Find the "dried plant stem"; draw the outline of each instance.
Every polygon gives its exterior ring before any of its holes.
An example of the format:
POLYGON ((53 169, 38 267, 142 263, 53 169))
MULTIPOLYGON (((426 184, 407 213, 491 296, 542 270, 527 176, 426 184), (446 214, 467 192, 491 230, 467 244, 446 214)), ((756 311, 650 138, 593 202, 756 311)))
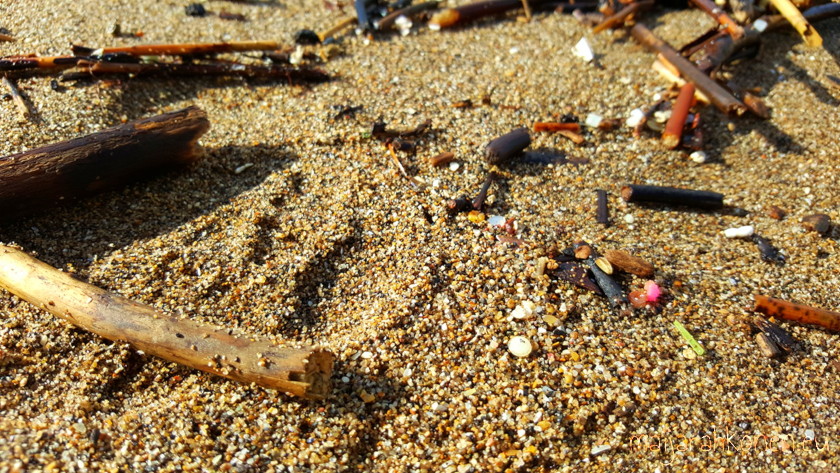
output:
MULTIPOLYGON (((139 45, 120 47, 113 47, 94 50, 99 55, 120 53, 136 56, 181 55, 239 52, 247 51, 274 50, 283 47, 280 43, 272 41, 242 41, 240 42, 197 43, 163 44, 139 45)), ((89 53, 91 48, 74 47, 74 52, 89 53)))
POLYGON ((663 132, 662 139, 664 145, 669 149, 673 149, 679 146, 681 141, 683 131, 689 111, 694 101, 694 96, 695 88, 693 83, 689 82, 682 87, 675 103, 670 117, 663 132))
POLYGON ((770 2, 780 13, 799 33, 808 45, 814 47, 821 47, 823 42, 821 37, 799 10, 790 0, 770 0, 770 2))
POLYGON ((12 36, 7 34, 1 33, 0 34, 0 41, 7 42, 13 42, 17 40, 12 36))
POLYGON ((836 332, 840 332, 840 313, 799 304, 794 303, 757 294, 755 297, 755 310, 769 316, 805 324, 816 325, 836 332))
POLYGON ((322 32, 318 33, 318 35, 322 42, 327 39, 333 36, 339 32, 352 25, 357 23, 357 17, 351 16, 341 20, 341 21, 332 27, 322 32))
POLYGON ((744 35, 744 31, 742 27, 725 12, 713 0, 691 0, 696 6, 712 17, 729 32, 733 39, 739 39, 744 35))
POLYGON ((663 59, 675 67, 686 80, 691 82, 710 99, 712 103, 725 113, 741 115, 747 110, 746 106, 720 85, 705 74, 687 59, 682 56, 672 47, 657 37, 643 25, 638 23, 631 28, 631 35, 638 41, 653 51, 661 55, 663 59))
POLYGON ((21 118, 26 121, 30 120, 32 113, 27 102, 16 85, 7 77, 3 76, 2 81, 3 83, 9 91, 14 102, 19 111, 21 118))
POLYGON ((76 326, 110 340, 126 342, 146 353, 174 362, 241 382, 254 383, 305 398, 322 399, 329 394, 333 357, 327 350, 293 344, 280 345, 270 341, 230 335, 226 330, 163 314, 152 308, 80 281, 14 248, 0 245, 0 286, 36 306, 44 309, 76 326))
POLYGON ((616 13, 605 18, 597 25, 593 29, 593 33, 597 34, 607 29, 617 27, 623 25, 631 16, 640 11, 650 9, 655 3, 651 0, 647 0, 645 1, 634 2, 627 5, 616 13))

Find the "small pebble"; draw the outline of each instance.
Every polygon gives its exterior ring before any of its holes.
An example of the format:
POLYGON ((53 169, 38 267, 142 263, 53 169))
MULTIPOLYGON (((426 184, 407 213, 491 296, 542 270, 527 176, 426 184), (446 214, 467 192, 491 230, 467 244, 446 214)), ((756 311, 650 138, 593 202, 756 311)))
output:
POLYGON ((202 17, 207 15, 207 11, 203 5, 199 3, 194 3, 186 6, 185 9, 185 13, 189 16, 202 17))
POLYGON ((754 234, 755 230, 751 224, 744 226, 726 229, 723 233, 726 238, 749 238, 754 234))
POLYGON ((525 357, 529 356, 532 351, 532 345, 530 341, 525 337, 521 336, 515 336, 509 340, 508 344, 508 348, 511 353, 515 356, 520 357, 525 357))
POLYGON ((827 234, 830 229, 831 221, 829 215, 818 213, 803 217, 801 221, 803 227, 807 230, 816 232, 823 236, 827 234))
POLYGON ((703 151, 693 151, 689 156, 690 159, 694 162, 700 164, 705 163, 707 160, 707 155, 708 154, 703 151))
POLYGON ((631 214, 625 214, 624 219, 625 223, 632 224, 635 222, 635 217, 631 214))
POLYGON ((775 205, 771 205, 767 211, 767 215, 771 218, 778 220, 782 220, 787 214, 786 210, 780 207, 775 205))

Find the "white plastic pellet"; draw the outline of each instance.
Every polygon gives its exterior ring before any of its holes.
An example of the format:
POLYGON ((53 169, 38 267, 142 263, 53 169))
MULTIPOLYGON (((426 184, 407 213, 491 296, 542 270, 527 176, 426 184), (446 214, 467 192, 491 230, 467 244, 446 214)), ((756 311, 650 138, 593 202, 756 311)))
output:
POLYGON ((587 62, 590 62, 594 60, 594 53, 590 45, 584 36, 573 48, 573 53, 577 56, 583 59, 587 62))

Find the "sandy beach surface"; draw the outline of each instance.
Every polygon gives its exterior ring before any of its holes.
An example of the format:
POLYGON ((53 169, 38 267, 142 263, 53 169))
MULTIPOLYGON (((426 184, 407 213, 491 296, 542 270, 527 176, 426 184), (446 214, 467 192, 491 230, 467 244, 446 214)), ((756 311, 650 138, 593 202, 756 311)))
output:
MULTIPOLYGON (((198 165, 37 215, 0 224, 0 238, 81 279, 165 312, 242 333, 320 345, 336 354, 332 394, 324 401, 308 402, 257 386, 245 385, 152 357, 81 330, 3 291, 0 298, 0 471, 479 472, 488 471, 835 471, 839 470, 838 334, 781 321, 801 347, 782 360, 763 357, 744 319, 752 316, 753 294, 763 294, 831 310, 840 310, 840 230, 836 224, 824 237, 801 226, 802 217, 821 212, 840 223, 839 76, 840 20, 817 23, 825 47, 809 49, 792 30, 769 33, 758 57, 732 67, 732 83, 760 95, 772 109, 772 118, 728 117, 710 107, 702 108, 707 162, 697 163, 684 151, 666 151, 654 131, 635 139, 626 125, 610 131, 586 128, 580 146, 558 134, 536 133, 525 155, 497 169, 483 215, 447 214, 446 200, 475 195, 491 168, 483 158, 486 142, 519 127, 593 113, 624 121, 634 109, 652 104, 669 86, 650 66, 655 57, 621 30, 596 35, 569 14, 540 12, 527 23, 511 15, 437 33, 420 24, 407 35, 341 36, 338 46, 308 49, 329 59, 318 66, 335 77, 329 83, 305 85, 228 78, 148 78, 66 83, 56 92, 46 75, 17 81, 36 113, 23 122, 11 100, 0 100, 0 157, 86 134, 120 123, 196 104, 207 112, 212 127, 201 140, 207 154, 198 165), (604 298, 569 284, 544 267, 546 259, 582 238, 599 250, 624 249, 653 263, 663 294, 657 307, 620 314, 604 298), (618 192, 627 183, 665 185, 724 193, 726 209, 706 211, 625 203, 618 192), (396 152, 407 173, 426 184, 419 187, 403 177, 370 127, 379 119, 395 130, 432 122, 413 152, 396 152), (750 224, 784 253, 786 265, 766 263, 751 240, 724 238, 723 230, 750 224), (612 225, 595 222, 595 189, 607 190, 612 225), (597 64, 585 63, 570 51, 583 36, 593 45, 597 64), (697 357, 673 326, 676 319, 706 348, 697 357), (526 336, 533 351, 522 359, 508 352, 509 339, 526 336), (427 159, 449 150, 456 164, 432 168, 427 159), (515 220, 514 234, 488 224, 492 215, 515 220), (788 211, 781 221, 768 215, 772 204, 788 211), (452 106, 470 99, 474 107, 452 106)), ((326 29, 354 11, 348 2, 289 0, 251 4, 210 0, 205 8, 243 14, 248 22, 185 16, 183 1, 7 0, 0 3, 0 25, 18 40, 0 43, 0 54, 68 55, 70 43, 96 47, 150 43, 276 40, 292 46, 295 31, 326 29), (143 38, 112 37, 113 23, 143 38)), ((679 47, 714 25, 699 10, 656 11, 641 20, 668 42, 679 47)), ((624 274, 618 281, 628 290, 641 289, 646 279, 624 274)))

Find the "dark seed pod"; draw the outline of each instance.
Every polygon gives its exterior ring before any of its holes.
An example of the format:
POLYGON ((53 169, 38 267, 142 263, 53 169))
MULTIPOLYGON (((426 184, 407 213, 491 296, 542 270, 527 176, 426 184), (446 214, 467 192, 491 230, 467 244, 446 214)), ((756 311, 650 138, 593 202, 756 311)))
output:
POLYGON ((302 29, 294 34, 294 40, 296 44, 303 45, 315 45, 321 43, 321 39, 316 32, 308 29, 302 29))
POLYGON ((194 3, 186 6, 185 9, 185 13, 189 16, 202 17, 207 15, 207 11, 203 5, 199 3, 194 3))
POLYGON ((809 231, 813 231, 823 236, 824 236, 829 232, 831 225, 830 216, 820 213, 804 216, 801 221, 804 228, 809 231))
POLYGON ((500 164, 507 161, 516 156, 531 144, 531 138, 527 128, 523 127, 512 131, 493 140, 486 146, 486 159, 491 164, 500 164))

